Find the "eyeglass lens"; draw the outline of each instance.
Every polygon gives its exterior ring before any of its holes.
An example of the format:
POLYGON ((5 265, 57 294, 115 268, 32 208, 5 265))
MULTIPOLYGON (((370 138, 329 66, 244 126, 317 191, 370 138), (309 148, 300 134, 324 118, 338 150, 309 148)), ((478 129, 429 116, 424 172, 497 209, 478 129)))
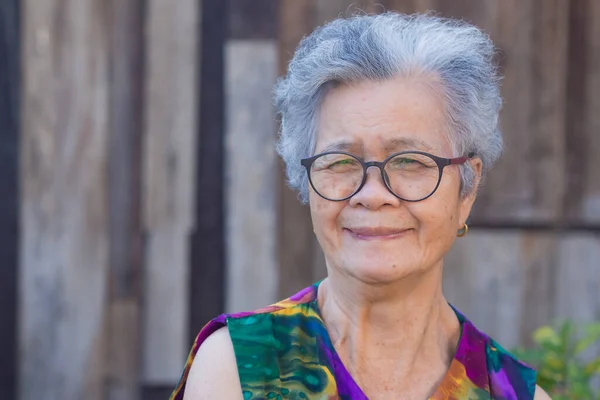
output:
MULTIPOLYGON (((385 184, 396 196, 409 201, 417 201, 427 197, 434 192, 438 184, 440 173, 437 163, 429 156, 417 153, 403 153, 392 158, 385 164, 384 171, 385 184)), ((310 178, 314 189, 321 196, 331 200, 340 200, 345 199, 355 194, 363 181, 365 172, 360 160, 350 155, 339 153, 331 153, 322 155, 313 161, 310 172, 310 178)))

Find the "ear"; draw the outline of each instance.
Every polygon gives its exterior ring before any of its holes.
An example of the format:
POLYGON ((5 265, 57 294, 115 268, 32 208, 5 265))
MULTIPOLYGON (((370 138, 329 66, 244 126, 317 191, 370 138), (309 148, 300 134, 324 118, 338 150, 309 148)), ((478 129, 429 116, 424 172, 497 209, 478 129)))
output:
POLYGON ((457 221, 459 225, 458 229, 461 229, 466 222, 470 214, 471 210, 476 198, 478 192, 478 188, 481 180, 482 174, 482 161, 478 156, 467 161, 471 166, 474 173, 473 182, 473 187, 471 191, 463 196, 460 201, 460 211, 459 220, 457 221))

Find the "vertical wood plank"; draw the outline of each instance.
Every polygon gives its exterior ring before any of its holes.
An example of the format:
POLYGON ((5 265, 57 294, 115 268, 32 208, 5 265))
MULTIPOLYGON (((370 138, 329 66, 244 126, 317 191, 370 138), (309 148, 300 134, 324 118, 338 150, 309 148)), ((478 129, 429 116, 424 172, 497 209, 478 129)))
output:
POLYGON ((138 387, 140 366, 139 361, 140 290, 141 248, 140 150, 142 135, 143 59, 144 38, 143 19, 143 0, 117 0, 109 3, 111 32, 110 45, 110 126, 108 167, 109 253, 110 274, 109 279, 109 294, 107 314, 107 376, 105 380, 105 396, 111 399, 137 399, 139 395, 138 387))
POLYGON ((572 0, 571 5, 570 40, 568 86, 568 97, 566 134, 568 187, 565 196, 565 210, 571 221, 581 224, 600 226, 600 176, 597 159, 600 152, 600 95, 600 16, 600 3, 596 1, 580 0, 572 0))
MULTIPOLYGON (((571 234, 561 239, 559 246, 558 270, 556 275, 557 287, 555 298, 556 318, 560 321, 570 319, 580 326, 587 323, 600 321, 600 267, 598 263, 598 257, 600 257, 600 233, 595 233, 583 233, 571 234)), ((596 344, 582 354, 583 358, 589 361, 600 356, 600 345, 596 344)), ((598 388, 598 379, 593 381, 594 388, 598 388)))
POLYGON ((556 315, 555 305, 557 260, 559 256, 556 234, 541 232, 526 233, 520 230, 497 232, 481 229, 471 229, 468 236, 457 241, 445 260, 444 281, 444 290, 448 299, 463 312, 481 329, 499 341, 503 346, 511 348, 520 344, 531 345, 531 333, 538 327, 551 321, 556 315))
MULTIPOLYGON (((285 298, 300 289, 314 283, 315 279, 314 268, 315 264, 313 256, 316 250, 309 207, 300 203, 297 193, 289 188, 286 182, 285 169, 282 161, 280 160, 278 179, 279 183, 279 230, 277 246, 278 250, 279 274, 279 283, 278 298, 285 298)), ((316 4, 315 0, 283 0, 280 5, 278 39, 279 51, 279 70, 281 75, 286 73, 288 64, 300 40, 314 29, 317 15, 316 4)))
POLYGON ((176 385, 189 348, 189 320, 190 238, 194 225, 194 200, 196 184, 198 85, 197 78, 200 65, 198 50, 200 35, 199 20, 200 16, 199 1, 187 0, 171 3, 155 0, 148 0, 147 5, 146 104, 144 154, 144 226, 146 237, 144 279, 143 342, 142 379, 146 386, 176 385))
POLYGON ((101 399, 103 395, 105 347, 105 312, 109 256, 107 187, 108 107, 109 30, 106 3, 102 1, 39 1, 25 0, 23 4, 23 76, 21 193, 22 209, 20 220, 22 239, 19 251, 21 263, 19 290, 20 312, 19 316, 20 394, 22 399, 59 399, 76 398, 101 399))
POLYGON ((230 40, 226 48, 226 111, 227 119, 226 138, 227 226, 227 251, 228 257, 226 311, 238 311, 260 308, 277 300, 278 265, 276 259, 276 232, 277 222, 275 193, 276 189, 277 163, 273 144, 276 136, 276 127, 271 102, 272 88, 276 78, 277 58, 276 46, 274 40, 230 40))
POLYGON ((279 266, 277 262, 277 171, 278 165, 274 148, 276 136, 276 126, 271 98, 273 87, 277 76, 278 58, 276 36, 277 24, 277 2, 273 0, 250 1, 246 0, 234 0, 229 3, 229 32, 225 52, 226 155, 225 171, 226 177, 227 219, 226 223, 227 263, 226 308, 228 312, 256 309, 277 301, 279 274, 279 266))
POLYGON ((278 50, 279 57, 278 66, 278 71, 279 75, 284 75, 287 71, 288 64, 291 59, 300 40, 314 29, 315 25, 316 11, 316 0, 280 0, 280 5, 278 9, 278 22, 277 26, 278 50))
POLYGON ((196 175, 195 230, 192 237, 192 267, 190 284, 191 290, 190 325, 190 344, 204 324, 224 310, 225 266, 224 173, 224 46, 226 35, 226 1, 201 1, 201 53, 202 67, 200 73, 200 117, 196 149, 197 159, 196 175))
POLYGON ((595 234, 571 234, 564 237, 559 241, 557 262, 558 266, 556 278, 557 282, 556 296, 554 297, 557 317, 569 318, 582 322, 600 321, 600 267, 598 262, 600 255, 600 234, 595 234))
POLYGON ((544 231, 538 232, 521 230, 523 231, 513 231, 512 235, 519 235, 519 246, 517 250, 521 256, 518 264, 519 274, 516 279, 522 282, 523 291, 521 298, 519 327, 520 337, 519 345, 534 345, 531 335, 534 330, 551 322, 556 316, 555 300, 557 289, 557 275, 559 254, 557 243, 560 239, 561 233, 544 231))
POLYGON ((504 155, 489 175, 474 211, 473 222, 481 225, 501 221, 521 221, 555 223, 562 220, 562 203, 565 181, 564 171, 565 109, 567 58, 568 1, 558 0, 543 4, 536 0, 518 1, 495 2, 487 21, 481 26, 491 34, 495 43, 501 50, 502 69, 504 74, 502 93, 505 105, 500 119, 506 146, 504 155))
POLYGON ((449 301, 456 306, 481 329, 499 341, 504 346, 510 347, 519 343, 519 330, 516 326, 521 318, 524 282, 520 278, 523 265, 520 252, 518 251, 520 238, 518 234, 502 234, 482 232, 472 229, 467 237, 457 241, 445 260, 444 279, 444 291, 449 301))
POLYGON ((446 259, 444 289, 448 299, 462 310, 482 329, 509 348, 520 344, 531 345, 531 333, 540 326, 567 318, 588 322, 600 320, 600 270, 597 261, 600 242, 598 234, 512 231, 497 232, 481 229, 472 229, 466 238, 458 240, 446 259))
POLYGON ((3 194, 0 198, 0 255, 3 265, 0 269, 0 398, 12 399, 16 398, 17 370, 17 303, 18 237, 19 193, 18 191, 19 137, 20 68, 20 15, 19 2, 14 0, 0 2, 0 124, 3 128, 0 132, 0 190, 3 194))

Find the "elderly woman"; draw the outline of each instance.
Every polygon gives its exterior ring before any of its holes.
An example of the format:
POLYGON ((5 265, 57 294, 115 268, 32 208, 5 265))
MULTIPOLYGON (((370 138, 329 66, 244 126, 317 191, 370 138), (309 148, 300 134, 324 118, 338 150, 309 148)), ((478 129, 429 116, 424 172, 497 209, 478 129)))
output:
POLYGON ((210 322, 198 335, 180 383, 171 398, 188 400, 213 399, 549 399, 536 384, 536 372, 513 357, 447 302, 442 292, 443 259, 457 238, 467 234, 467 220, 482 178, 502 152, 502 141, 497 121, 501 103, 498 72, 492 62, 494 48, 487 34, 463 22, 423 15, 381 14, 334 20, 302 40, 290 64, 288 74, 276 85, 275 102, 282 121, 278 151, 286 163, 289 183, 309 205, 315 233, 325 255, 328 278, 283 301, 256 311, 223 315, 210 322))

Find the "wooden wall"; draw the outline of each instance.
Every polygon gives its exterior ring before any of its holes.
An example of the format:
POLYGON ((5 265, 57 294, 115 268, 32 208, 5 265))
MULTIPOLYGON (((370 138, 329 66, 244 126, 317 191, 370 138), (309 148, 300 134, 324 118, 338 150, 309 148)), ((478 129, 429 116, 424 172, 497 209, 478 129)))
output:
POLYGON ((22 0, 22 79, 20 224, 21 230, 19 296, 19 397, 23 399, 125 399, 152 398, 166 386, 170 391, 177 381, 186 358, 189 343, 190 243, 194 225, 198 94, 200 2, 189 0, 172 3, 150 0, 84 0, 50 1, 22 0))
POLYGON ((507 347, 526 342, 532 329, 557 317, 600 321, 600 177, 596 163, 600 146, 600 26, 600 3, 590 0, 359 0, 247 0, 166 2, 158 0, 13 0, 0 4, 2 24, 0 54, 7 52, 9 63, 0 58, 0 110, 3 139, 0 190, 15 193, 1 200, 3 266, 0 279, 0 397, 13 398, 18 386, 20 399, 165 399, 179 378, 191 340, 205 322, 222 312, 254 309, 289 295, 325 276, 323 255, 314 238, 308 209, 286 185, 281 162, 274 152, 277 126, 271 103, 272 86, 284 70, 299 40, 322 22, 362 9, 368 12, 434 10, 445 16, 462 17, 486 29, 499 47, 499 61, 504 74, 502 124, 507 145, 505 155, 486 180, 472 217, 469 236, 458 241, 447 260, 445 289, 449 299, 507 347), (21 53, 21 83, 15 55, 21 53))

